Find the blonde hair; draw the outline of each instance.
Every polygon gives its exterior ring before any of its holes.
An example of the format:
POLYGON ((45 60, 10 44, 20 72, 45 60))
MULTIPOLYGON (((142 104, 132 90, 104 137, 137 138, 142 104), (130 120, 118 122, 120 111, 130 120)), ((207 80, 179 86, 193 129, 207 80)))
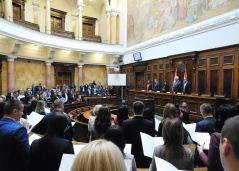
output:
POLYGON ((96 140, 91 142, 82 149, 77 156, 75 160, 71 169, 71 171, 90 171, 94 170, 101 171, 126 171, 126 167, 124 162, 124 158, 122 153, 116 145, 109 141, 103 140, 96 140))
POLYGON ((96 105, 93 109, 92 113, 96 116, 98 115, 99 109, 103 106, 100 104, 98 105, 96 105))

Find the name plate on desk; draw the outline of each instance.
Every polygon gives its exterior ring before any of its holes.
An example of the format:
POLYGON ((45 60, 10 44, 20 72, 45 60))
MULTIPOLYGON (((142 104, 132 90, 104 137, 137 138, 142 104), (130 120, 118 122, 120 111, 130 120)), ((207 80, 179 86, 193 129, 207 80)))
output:
POLYGON ((161 91, 157 91, 155 92, 159 92, 161 91))
POLYGON ((171 92, 167 92, 165 93, 169 93, 171 92))
POLYGON ((183 94, 181 92, 177 92, 177 94, 183 94))

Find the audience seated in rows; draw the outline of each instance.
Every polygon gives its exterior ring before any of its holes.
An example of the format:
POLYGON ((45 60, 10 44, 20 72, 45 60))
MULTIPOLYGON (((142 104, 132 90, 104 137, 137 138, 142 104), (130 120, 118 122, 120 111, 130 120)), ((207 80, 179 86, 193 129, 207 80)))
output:
POLYGON ((68 128, 69 121, 70 121, 67 115, 63 114, 63 112, 55 112, 57 113, 53 114, 49 120, 48 127, 47 131, 43 138, 33 141, 33 142, 30 149, 30 164, 29 171, 58 171, 63 153, 66 154, 74 154, 73 143, 69 140, 65 139, 65 133, 68 128))
POLYGON ((117 113, 117 117, 115 117, 114 122, 115 126, 116 125, 122 126, 123 121, 129 119, 128 109, 126 105, 121 105, 118 109, 117 113))
POLYGON ((149 168, 150 162, 151 162, 151 158, 144 156, 141 139, 140 132, 146 133, 147 134, 151 136, 155 136, 154 135, 155 130, 153 122, 150 121, 143 118, 144 104, 144 103, 140 101, 137 101, 133 103, 133 109, 134 117, 131 119, 125 120, 122 125, 125 135, 126 143, 132 144, 132 154, 134 155, 136 162, 137 167, 140 168, 149 168))
POLYGON ((235 116, 238 115, 238 112, 236 107, 231 105, 221 105, 216 112, 215 116, 216 120, 215 127, 215 133, 214 133, 211 135, 209 151, 208 152, 208 157, 203 151, 204 144, 203 146, 196 145, 201 159, 209 171, 223 171, 223 168, 221 162, 220 163, 219 148, 220 143, 221 131, 222 129, 226 120, 235 116))
POLYGON ((71 169, 71 171, 126 171, 126 167, 125 165, 123 156, 121 152, 117 146, 111 142, 104 140, 96 140, 91 142, 82 149, 77 156, 75 160, 71 169))
POLYGON ((99 139, 104 139, 105 131, 106 133, 107 129, 111 126, 111 115, 110 110, 108 106, 103 106, 99 109, 98 113, 97 117, 96 117, 94 125, 92 125, 90 135, 90 140, 93 141, 99 139))
POLYGON ((4 110, 4 117, 0 121, 0 169, 5 171, 6 170, 12 170, 23 171, 27 170, 28 164, 29 151, 30 149, 27 131, 24 127, 16 123, 16 121, 20 121, 21 118, 23 114, 23 111, 24 107, 20 100, 10 100, 5 103, 4 110))
POLYGON ((188 148, 183 146, 183 127, 181 121, 177 118, 167 118, 164 122, 162 132, 164 143, 164 145, 162 145, 155 147, 151 165, 149 170, 152 171, 156 171, 157 169, 156 170, 155 156, 167 161, 176 167, 177 169, 182 170, 188 170, 193 171, 194 169, 194 157, 192 151, 188 148))

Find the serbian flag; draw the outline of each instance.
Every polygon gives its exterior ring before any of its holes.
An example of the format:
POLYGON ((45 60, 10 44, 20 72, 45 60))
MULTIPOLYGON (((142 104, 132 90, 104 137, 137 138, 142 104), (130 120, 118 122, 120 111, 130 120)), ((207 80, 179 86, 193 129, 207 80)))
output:
POLYGON ((187 67, 185 66, 184 79, 188 78, 187 77, 187 67))
MULTIPOLYGON (((177 75, 177 69, 176 67, 175 74, 173 84, 174 86, 175 82, 175 78, 177 75)), ((173 85, 172 87, 172 92, 173 90, 173 85)))

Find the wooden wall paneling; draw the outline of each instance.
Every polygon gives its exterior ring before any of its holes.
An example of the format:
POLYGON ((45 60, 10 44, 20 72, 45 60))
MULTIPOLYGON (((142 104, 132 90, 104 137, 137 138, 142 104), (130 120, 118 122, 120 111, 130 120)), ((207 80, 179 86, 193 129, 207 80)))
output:
POLYGON ((13 7, 13 17, 16 17, 18 19, 25 20, 25 0, 14 0, 12 1, 13 7))
POLYGON ((219 81, 219 77, 218 73, 219 75, 219 70, 217 69, 211 69, 210 72, 210 93, 214 94, 218 94, 218 89, 219 83, 218 79, 219 81))
POLYGON ((232 96, 232 89, 233 91, 232 87, 233 83, 233 78, 232 80, 233 76, 233 69, 222 69, 224 70, 223 75, 224 80, 223 87, 223 94, 224 94, 226 98, 231 98, 232 96))

